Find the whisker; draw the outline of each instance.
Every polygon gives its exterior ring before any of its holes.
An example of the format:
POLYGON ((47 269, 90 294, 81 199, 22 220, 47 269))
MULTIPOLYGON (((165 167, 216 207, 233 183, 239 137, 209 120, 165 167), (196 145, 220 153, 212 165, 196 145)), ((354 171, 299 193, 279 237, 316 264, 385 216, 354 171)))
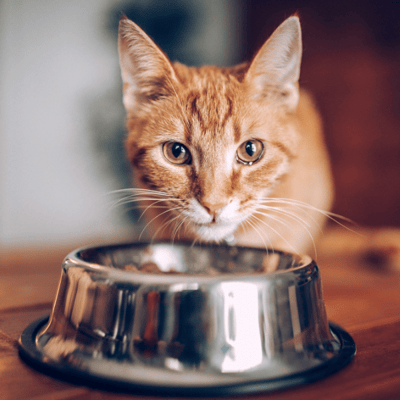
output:
POLYGON ((175 219, 175 225, 172 232, 172 244, 174 244, 175 237, 177 230, 177 228, 181 225, 179 225, 181 221, 180 221, 179 217, 181 216, 179 215, 178 214, 178 218, 175 219))
POLYGON ((111 195, 123 195, 122 199, 123 198, 134 198, 140 196, 150 196, 154 197, 155 196, 158 198, 162 197, 167 198, 174 198, 174 196, 170 194, 165 192, 148 189, 138 188, 124 188, 126 189, 121 189, 112 191, 106 194, 111 195))
POLYGON ((292 250, 292 251, 298 255, 300 255, 299 254, 291 244, 276 230, 264 221, 261 219, 257 217, 253 214, 253 216, 256 220, 265 225, 280 237, 292 250))
MULTIPOLYGON (((184 223, 185 221, 188 217, 183 218, 182 220, 177 227, 175 227, 172 239, 172 243, 174 243, 175 238, 176 234, 177 234, 184 223)), ((179 241, 179 237, 178 235, 178 239, 179 241)))
MULTIPOLYGON (((311 227, 311 224, 307 223, 304 219, 300 218, 296 213, 290 212, 284 209, 279 207, 261 206, 258 208, 260 209, 277 213, 285 216, 291 219, 304 226, 311 227)), ((309 215, 310 218, 315 222, 316 226, 320 229, 320 227, 316 220, 309 215)), ((268 213, 269 217, 271 214, 268 213)))
POLYGON ((157 229, 153 236, 153 239, 157 236, 159 231, 161 230, 161 234, 163 233, 167 226, 173 222, 181 216, 179 215, 178 215, 163 223, 162 226, 157 229))
MULTIPOLYGON (((150 221, 150 223, 156 218, 159 216, 160 216, 168 212, 169 211, 173 211, 182 209, 182 207, 175 207, 173 208, 167 208, 166 211, 163 212, 159 214, 150 221)), ((143 211, 140 216, 138 220, 139 221, 147 210, 147 209, 143 211)), ((149 224, 149 223, 146 226, 146 228, 149 224)))
MULTIPOLYGON (((255 224, 251 220, 252 218, 256 218, 256 219, 258 218, 253 216, 255 215, 251 215, 246 221, 256 232, 262 241, 264 245, 265 249, 268 255, 268 247, 264 239, 264 238, 260 232, 257 228, 255 224)), ((269 240, 270 239, 267 239, 270 244, 273 251, 274 251, 272 244, 269 240)))
MULTIPOLYGON (((295 219, 299 224, 307 233, 310 238, 313 245, 315 260, 317 260, 317 250, 316 246, 315 241, 309 229, 307 228, 308 224, 302 223, 305 222, 301 219, 295 219)), ((257 212, 255 213, 260 214, 267 217, 268 218, 274 219, 274 217, 275 217, 275 220, 281 223, 289 229, 291 229, 289 225, 284 221, 283 222, 281 218, 276 219, 276 216, 271 215, 267 213, 257 212)), ((280 234, 281 238, 284 238, 281 236, 280 234)), ((291 216, 288 217, 291 218, 291 216)))
MULTIPOLYGON (((132 204, 134 208, 139 208, 143 209, 138 220, 139 221, 143 218, 144 214, 150 209, 166 210, 159 213, 149 221, 147 223, 143 228, 139 236, 139 240, 140 240, 147 228, 158 218, 170 212, 182 210, 184 209, 183 204, 185 201, 176 197, 166 192, 142 188, 126 188, 124 189, 120 189, 109 192, 108 194, 121 196, 121 198, 113 202, 110 208, 110 210, 119 206, 125 206, 128 204, 132 204), (175 207, 171 207, 168 203, 175 203, 175 207), (140 204, 144 202, 150 202, 150 204, 140 204)), ((172 223, 176 223, 175 227, 173 231, 174 238, 183 225, 187 217, 180 221, 181 215, 179 214, 172 218, 167 218, 152 236, 152 241, 158 235, 160 231, 162 232, 172 223)), ((170 82, 176 94, 177 94, 171 82, 170 82)), ((180 101, 178 95, 177 97, 178 101, 180 101)))
POLYGON ((296 212, 290 212, 283 208, 283 206, 287 206, 292 207, 303 212, 304 213, 313 221, 318 228, 322 231, 319 224, 313 216, 306 210, 299 205, 286 202, 280 203, 282 202, 276 201, 278 202, 269 202, 272 203, 276 203, 282 207, 276 207, 268 205, 264 205, 260 207, 266 207, 269 209, 273 210, 277 210, 277 212, 283 212, 287 214, 287 215, 291 215, 295 218, 297 218, 303 222, 301 223, 303 223, 310 227, 311 225, 307 223, 303 220, 300 217, 296 212))
POLYGON ((248 230, 248 227, 247 227, 245 222, 247 221, 240 221, 240 223, 239 223, 241 227, 242 227, 245 234, 247 234, 248 230))
POLYGON ((335 216, 341 219, 346 220, 349 222, 353 222, 352 221, 346 218, 328 211, 320 209, 309 204, 301 201, 299 200, 283 198, 264 198, 262 202, 265 203, 275 203, 281 205, 288 205, 304 211, 303 209, 306 209, 315 211, 323 214, 327 216, 328 215, 335 216))
MULTIPOLYGON (((169 209, 172 207, 166 206, 156 205, 158 206, 151 206, 151 207, 155 209, 169 209)), ((131 208, 149 208, 150 206, 142 205, 135 205, 131 208)))
POLYGON ((360 233, 353 230, 337 220, 338 219, 345 221, 349 223, 357 226, 357 224, 352 220, 341 215, 320 209, 302 201, 293 199, 283 198, 264 198, 262 203, 271 203, 286 204, 305 208, 320 213, 339 225, 348 230, 354 233, 363 236, 360 233))
MULTIPOLYGON (((159 203, 165 201, 164 198, 163 200, 159 200, 152 203, 145 208, 145 209, 141 214, 138 221, 140 221, 140 220, 145 213, 149 208, 153 208, 154 205, 159 203)), ((184 208, 181 206, 179 206, 174 208, 168 207, 164 207, 173 210, 179 209, 180 208, 184 208)))
POLYGON ((158 206, 156 205, 165 202, 174 202, 179 204, 182 200, 171 195, 165 192, 148 189, 138 188, 128 188, 124 189, 121 189, 110 192, 111 194, 115 194, 122 195, 122 198, 117 200, 110 206, 109 211, 119 206, 124 206, 127 204, 134 204, 134 206, 130 209, 141 208, 145 207, 145 210, 141 214, 138 221, 142 218, 145 212, 150 208, 161 208, 169 209, 172 207, 166 206, 158 206), (153 202, 149 205, 147 204, 139 204, 146 201, 153 202), (138 205, 135 203, 139 203, 138 205))
POLYGON ((131 196, 127 196, 123 198, 119 200, 118 200, 111 205, 110 209, 113 209, 119 206, 125 205, 126 204, 139 202, 148 201, 160 202, 165 201, 173 201, 173 199, 171 198, 164 199, 145 197, 137 198, 131 196))
POLYGON ((192 248, 196 245, 195 244, 198 240, 197 236, 196 238, 195 236, 191 245, 191 249, 192 248))
POLYGON ((125 189, 120 189, 111 191, 107 193, 107 195, 120 194, 120 193, 137 194, 149 194, 166 196, 170 196, 174 197, 172 195, 165 192, 148 189, 140 188, 123 188, 125 189))
POLYGON ((169 209, 157 215, 148 222, 142 230, 141 234, 139 236, 139 241, 141 237, 146 228, 156 219, 161 216, 167 213, 172 211, 174 209, 169 209))
POLYGON ((254 214, 257 214, 262 215, 269 218, 270 219, 274 221, 276 221, 280 223, 288 228, 290 228, 289 224, 281 217, 274 215, 272 215, 268 213, 264 213, 260 211, 255 211, 254 214))

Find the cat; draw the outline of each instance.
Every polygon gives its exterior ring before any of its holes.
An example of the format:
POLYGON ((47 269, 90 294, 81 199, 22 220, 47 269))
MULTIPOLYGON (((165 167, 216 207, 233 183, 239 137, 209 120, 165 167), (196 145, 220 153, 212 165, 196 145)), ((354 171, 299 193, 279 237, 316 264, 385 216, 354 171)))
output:
POLYGON ((127 116, 126 152, 134 170, 134 188, 126 191, 125 201, 140 202, 148 219, 146 229, 150 229, 153 237, 173 240, 177 237, 193 241, 226 242, 244 246, 263 247, 305 254, 313 250, 314 242, 332 204, 333 190, 329 160, 324 141, 320 117, 309 94, 300 88, 298 84, 302 51, 300 19, 295 15, 285 20, 264 44, 251 62, 224 68, 211 66, 189 67, 177 62, 172 63, 150 38, 133 22, 124 16, 120 19, 118 44, 123 87, 123 101, 127 116))

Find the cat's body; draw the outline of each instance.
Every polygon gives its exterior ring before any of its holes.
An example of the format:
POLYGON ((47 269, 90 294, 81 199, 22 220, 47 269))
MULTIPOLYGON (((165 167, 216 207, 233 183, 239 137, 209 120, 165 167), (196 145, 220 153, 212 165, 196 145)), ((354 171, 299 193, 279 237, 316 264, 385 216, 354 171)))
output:
POLYGON ((134 167, 136 185, 142 189, 132 189, 132 200, 142 199, 154 236, 205 241, 231 240, 234 234, 236 244, 304 252, 309 250, 324 218, 316 209, 328 210, 332 200, 332 187, 328 160, 318 114, 309 96, 298 88, 301 53, 301 33, 298 17, 291 17, 279 27, 258 53, 252 63, 229 68, 204 67, 190 68, 178 63, 172 64, 150 39, 132 22, 125 18, 120 21, 119 49, 124 89, 124 104, 127 111, 128 136, 126 143, 128 156, 134 167))

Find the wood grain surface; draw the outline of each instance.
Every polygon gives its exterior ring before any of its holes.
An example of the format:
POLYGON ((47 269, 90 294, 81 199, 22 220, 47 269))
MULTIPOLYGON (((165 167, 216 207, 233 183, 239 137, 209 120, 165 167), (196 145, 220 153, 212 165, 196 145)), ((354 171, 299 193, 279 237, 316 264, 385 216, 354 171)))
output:
MULTIPOLYGON (((317 262, 321 269, 325 303, 329 319, 341 326, 351 334, 357 345, 357 354, 352 363, 336 374, 311 384, 281 391, 239 397, 246 399, 308 399, 345 400, 400 399, 400 265, 398 269, 377 254, 375 258, 358 244, 353 234, 339 230, 330 230, 321 244, 317 262)), ((110 392, 73 384, 50 377, 27 366, 18 356, 17 340, 27 325, 50 312, 55 295, 61 270, 62 259, 72 248, 46 250, 0 250, 0 400, 67 400, 116 399, 158 399, 163 398, 134 393, 130 394, 110 392)))

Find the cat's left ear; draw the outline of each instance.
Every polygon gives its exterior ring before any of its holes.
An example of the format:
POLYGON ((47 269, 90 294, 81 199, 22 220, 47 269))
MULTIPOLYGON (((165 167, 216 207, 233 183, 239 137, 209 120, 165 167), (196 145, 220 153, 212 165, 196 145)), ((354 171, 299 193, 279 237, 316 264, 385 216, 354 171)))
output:
POLYGON ((171 95, 174 89, 172 85, 177 83, 174 70, 168 58, 157 46, 142 29, 137 26, 134 22, 123 16, 120 20, 119 24, 118 41, 119 54, 122 78, 123 82, 123 102, 127 111, 137 110, 139 106, 145 104, 150 101, 171 95))
POLYGON ((260 99, 272 97, 273 101, 284 104, 290 109, 296 108, 299 96, 298 81, 300 73, 300 68, 302 52, 301 29, 298 16, 292 16, 283 22, 274 32, 262 47, 256 55, 249 68, 245 78, 246 82, 250 84, 252 93, 254 93, 255 97, 260 99))

